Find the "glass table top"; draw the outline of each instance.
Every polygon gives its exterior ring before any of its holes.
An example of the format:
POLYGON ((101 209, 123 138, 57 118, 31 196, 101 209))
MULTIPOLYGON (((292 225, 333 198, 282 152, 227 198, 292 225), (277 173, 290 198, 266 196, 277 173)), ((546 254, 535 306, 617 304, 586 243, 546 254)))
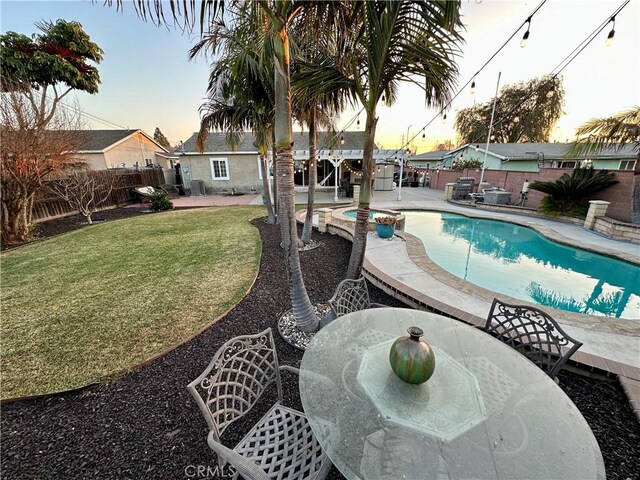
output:
POLYGON ((573 403, 547 375, 522 355, 482 331, 446 317, 410 309, 380 308, 353 313, 339 318, 317 333, 305 351, 300 368, 300 390, 303 408, 319 441, 336 467, 349 479, 452 478, 605 479, 602 457, 597 443, 588 425, 573 403), (395 339, 404 335, 411 325, 424 330, 424 338, 436 351, 436 368, 433 376, 423 385, 405 384, 393 374, 388 361, 389 348, 395 339))

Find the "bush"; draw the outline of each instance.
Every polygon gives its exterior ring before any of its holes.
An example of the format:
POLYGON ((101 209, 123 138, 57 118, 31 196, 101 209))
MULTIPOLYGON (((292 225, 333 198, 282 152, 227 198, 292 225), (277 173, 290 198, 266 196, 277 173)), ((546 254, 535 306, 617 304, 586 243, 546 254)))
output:
POLYGON ((591 168, 577 168, 569 175, 565 173, 555 181, 551 182, 536 181, 531 183, 529 188, 548 194, 542 202, 540 209, 543 213, 568 215, 577 216, 583 218, 582 213, 585 208, 584 198, 591 194, 596 193, 618 183, 614 174, 605 170, 596 171, 591 168))
POLYGON ((163 191, 155 191, 150 198, 151 205, 151 209, 156 212, 160 211, 164 211, 173 209, 173 204, 171 198, 169 194, 163 191))

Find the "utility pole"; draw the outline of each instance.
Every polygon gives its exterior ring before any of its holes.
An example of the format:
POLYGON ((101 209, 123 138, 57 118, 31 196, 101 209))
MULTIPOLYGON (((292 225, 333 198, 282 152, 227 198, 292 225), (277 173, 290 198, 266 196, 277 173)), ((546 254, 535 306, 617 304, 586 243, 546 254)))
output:
MULTIPOLYGON (((403 143, 403 149, 402 153, 400 157, 400 170, 399 175, 398 190, 397 201, 401 201, 401 194, 404 166, 404 157, 406 154, 407 149, 404 148, 404 141, 403 143)), ((405 138, 407 139, 407 143, 408 143, 409 135, 409 131, 412 125, 408 125, 410 126, 407 129, 407 134, 405 138)))

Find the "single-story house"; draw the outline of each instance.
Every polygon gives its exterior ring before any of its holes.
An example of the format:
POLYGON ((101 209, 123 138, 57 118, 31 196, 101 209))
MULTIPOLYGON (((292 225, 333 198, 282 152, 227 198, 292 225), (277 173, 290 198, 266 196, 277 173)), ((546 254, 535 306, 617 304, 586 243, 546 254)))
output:
MULTIPOLYGON (((190 181, 203 181, 206 193, 222 193, 236 191, 240 193, 263 192, 263 187, 259 156, 253 135, 249 132, 242 136, 236 148, 232 149, 227 142, 225 133, 210 132, 203 153, 196 150, 197 131, 177 149, 183 182, 186 188, 190 188, 190 181)), ((347 131, 335 134, 319 131, 317 145, 318 169, 318 187, 334 188, 341 180, 346 179, 352 184, 358 184, 362 165, 364 131, 347 131)), ((297 187, 308 187, 308 170, 309 148, 307 131, 293 133, 295 170, 294 181, 297 187)), ((375 146, 374 157, 377 163, 390 163, 394 157, 395 150, 379 150, 375 146)), ((268 166, 271 173, 272 153, 270 149, 267 160, 268 166)), ((389 178, 393 175, 393 168, 388 168, 389 178)))
MULTIPOLYGON (((596 169, 617 170, 633 170, 638 159, 638 155, 629 144, 619 150, 604 149, 597 153, 578 158, 566 158, 565 154, 572 143, 530 143, 490 143, 487 150, 485 144, 466 144, 448 152, 444 152, 440 157, 440 162, 435 168, 451 168, 454 161, 465 160, 478 160, 484 163, 485 169, 533 172, 537 172, 542 168, 571 168, 588 165, 596 169)), ((415 157, 410 160, 413 165, 415 157)), ((436 154, 440 152, 428 152, 436 154)))
POLYGON ((167 169, 172 168, 178 158, 140 129, 126 130, 82 130, 77 132, 83 136, 83 147, 78 151, 76 156, 83 161, 93 170, 100 170, 112 168, 149 168, 153 167, 167 169))
POLYGON ((411 165, 417 168, 442 168, 443 157, 449 153, 448 149, 443 151, 434 151, 421 153, 409 158, 411 165))

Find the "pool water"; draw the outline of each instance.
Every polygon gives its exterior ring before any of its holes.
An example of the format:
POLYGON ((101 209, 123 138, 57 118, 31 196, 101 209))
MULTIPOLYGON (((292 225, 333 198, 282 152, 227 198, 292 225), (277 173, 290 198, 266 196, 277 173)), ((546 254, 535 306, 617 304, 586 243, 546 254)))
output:
MULTIPOLYGON (((384 211, 372 209, 369 213, 369 218, 370 220, 374 218, 376 216, 388 216, 392 215, 387 211, 384 211)), ((342 213, 347 217, 355 219, 357 216, 357 210, 347 210, 342 213)))
POLYGON ((405 212, 406 220, 405 230, 422 240, 428 256, 439 266, 452 274, 486 289, 542 305, 573 312, 622 318, 640 320, 640 267, 601 255, 552 242, 531 229, 510 223, 491 220, 472 218, 444 212, 405 212))

